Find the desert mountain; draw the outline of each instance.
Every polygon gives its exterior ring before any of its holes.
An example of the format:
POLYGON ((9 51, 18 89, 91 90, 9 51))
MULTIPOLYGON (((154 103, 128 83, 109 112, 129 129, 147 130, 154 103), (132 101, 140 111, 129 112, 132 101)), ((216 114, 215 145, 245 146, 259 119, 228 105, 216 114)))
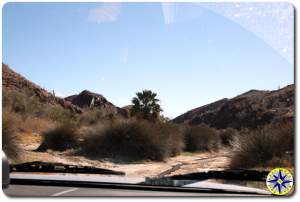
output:
POLYGON ((127 110, 117 107, 107 100, 104 96, 85 90, 77 95, 73 95, 65 98, 56 97, 53 92, 51 93, 32 82, 27 79, 19 74, 15 72, 7 65, 2 63, 2 81, 3 91, 16 91, 26 95, 27 96, 33 96, 37 97, 39 101, 46 104, 50 104, 54 105, 56 104, 60 105, 65 108, 77 113, 81 113, 86 110, 99 109, 103 114, 103 116, 110 115, 120 115, 127 118, 128 114, 127 110))
POLYGON ((29 93, 34 94, 39 98, 41 102, 45 102, 54 103, 55 101, 54 97, 48 92, 37 85, 31 82, 19 74, 15 72, 6 65, 2 63, 2 86, 4 91, 11 90, 18 91, 22 93, 29 93))
POLYGON ((74 105, 70 102, 67 101, 62 98, 57 97, 53 94, 44 89, 32 82, 26 79, 26 78, 15 72, 7 65, 2 63, 2 88, 4 92, 12 91, 16 91, 26 95, 27 96, 33 96, 37 97, 39 101, 46 104, 50 104, 54 105, 57 104, 73 112, 80 113, 81 113, 81 109, 74 105))
POLYGON ((245 93, 230 99, 225 98, 218 101, 189 111, 173 119, 173 123, 184 123, 197 124, 204 123, 217 128, 226 128, 230 127, 238 129, 245 127, 248 128, 255 128, 272 122, 293 121, 294 117, 294 106, 295 98, 294 94, 295 88, 294 83, 278 90, 269 91, 251 90, 245 93))
POLYGON ((127 117, 128 116, 126 110, 125 110, 114 105, 106 99, 103 95, 91 92, 87 90, 85 90, 78 94, 79 95, 74 95, 66 97, 65 100, 69 101, 73 104, 83 109, 99 109, 103 112, 103 116, 112 114, 113 115, 121 115, 125 117, 127 117))

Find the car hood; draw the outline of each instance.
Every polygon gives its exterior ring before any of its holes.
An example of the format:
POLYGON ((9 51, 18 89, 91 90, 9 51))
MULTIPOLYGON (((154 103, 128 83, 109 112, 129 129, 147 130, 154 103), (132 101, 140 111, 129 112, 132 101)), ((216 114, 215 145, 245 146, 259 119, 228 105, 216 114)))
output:
MULTIPOLYGON (((107 175, 103 176, 104 175, 90 174, 78 174, 56 173, 22 173, 12 172, 10 176, 11 180, 41 180, 54 181, 87 182, 111 183, 126 184, 130 184, 137 185, 145 183, 145 178, 139 177, 141 178, 124 176, 107 175)), ((252 188, 244 186, 230 184, 226 184, 218 182, 213 182, 210 180, 204 180, 202 181, 194 182, 181 186, 184 188, 190 188, 209 189, 226 191, 235 192, 239 193, 240 192, 252 194, 256 194, 269 195, 269 192, 261 189, 256 188, 252 188)))
POLYGON ((195 183, 187 184, 189 185, 184 185, 184 187, 191 187, 196 188, 194 187, 200 188, 219 189, 223 190, 241 192, 245 192, 261 194, 265 194, 267 195, 271 193, 267 191, 262 189, 255 188, 238 185, 231 184, 227 184, 215 182, 211 182, 210 180, 203 180, 205 181, 200 181, 195 183))

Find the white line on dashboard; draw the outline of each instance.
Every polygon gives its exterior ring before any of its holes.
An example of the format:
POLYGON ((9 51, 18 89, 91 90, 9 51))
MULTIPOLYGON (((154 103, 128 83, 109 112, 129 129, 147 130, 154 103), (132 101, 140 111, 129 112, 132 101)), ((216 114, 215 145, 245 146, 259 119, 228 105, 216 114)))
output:
POLYGON ((73 189, 68 189, 54 194, 50 196, 60 196, 67 193, 77 190, 79 188, 71 188, 73 189))

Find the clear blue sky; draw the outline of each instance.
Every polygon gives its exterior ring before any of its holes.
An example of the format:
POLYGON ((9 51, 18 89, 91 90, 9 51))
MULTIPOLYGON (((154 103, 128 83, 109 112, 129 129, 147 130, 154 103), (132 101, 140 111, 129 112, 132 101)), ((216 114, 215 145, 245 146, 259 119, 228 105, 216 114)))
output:
POLYGON ((232 97, 251 89, 263 89, 272 90, 294 83, 293 50, 293 7, 288 4, 198 4, 188 3, 184 4, 138 3, 107 4, 99 3, 8 3, 3 8, 3 62, 8 64, 16 71, 37 84, 62 96, 74 94, 86 89, 102 94, 113 103, 121 107, 130 104, 135 92, 145 89, 150 89, 157 92, 165 115, 173 118, 189 110, 225 97, 232 97))

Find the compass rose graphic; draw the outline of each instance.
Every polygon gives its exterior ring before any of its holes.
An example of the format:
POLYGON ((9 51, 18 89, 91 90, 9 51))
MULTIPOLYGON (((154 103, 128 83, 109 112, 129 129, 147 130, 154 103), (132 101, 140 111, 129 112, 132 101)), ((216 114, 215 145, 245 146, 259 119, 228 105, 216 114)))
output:
POLYGON ((283 168, 277 168, 275 169, 274 169, 268 174, 266 182, 268 188, 273 194, 278 195, 285 195, 288 193, 289 193, 293 186, 293 178, 290 172, 287 170, 283 168))

